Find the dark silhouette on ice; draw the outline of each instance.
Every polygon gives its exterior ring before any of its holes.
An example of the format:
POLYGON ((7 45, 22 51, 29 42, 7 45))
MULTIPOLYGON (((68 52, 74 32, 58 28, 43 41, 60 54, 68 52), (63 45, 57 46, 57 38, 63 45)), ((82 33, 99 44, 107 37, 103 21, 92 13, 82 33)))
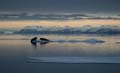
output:
POLYGON ((36 45, 37 44, 36 40, 37 42, 37 37, 35 37, 31 39, 31 43, 34 45, 36 45))
POLYGON ((31 43, 34 45, 36 45, 38 43, 42 44, 46 44, 50 42, 51 41, 45 38, 40 38, 40 40, 37 40, 37 37, 35 37, 31 39, 31 43))
POLYGON ((45 41, 48 42, 51 41, 45 38, 40 38, 41 41, 45 41))

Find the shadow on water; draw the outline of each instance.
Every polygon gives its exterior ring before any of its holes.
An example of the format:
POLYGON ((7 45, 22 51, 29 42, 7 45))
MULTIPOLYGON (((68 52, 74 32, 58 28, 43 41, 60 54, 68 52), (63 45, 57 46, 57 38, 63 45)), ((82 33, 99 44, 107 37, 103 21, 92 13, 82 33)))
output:
MULTIPOLYGON (((31 45, 35 48, 37 48, 37 44, 38 46, 37 42, 31 42, 31 45)), ((39 42, 40 47, 41 46, 43 46, 49 43, 47 42, 39 42)))
POLYGON ((31 41, 31 45, 35 48, 37 47, 37 43, 32 43, 31 41))

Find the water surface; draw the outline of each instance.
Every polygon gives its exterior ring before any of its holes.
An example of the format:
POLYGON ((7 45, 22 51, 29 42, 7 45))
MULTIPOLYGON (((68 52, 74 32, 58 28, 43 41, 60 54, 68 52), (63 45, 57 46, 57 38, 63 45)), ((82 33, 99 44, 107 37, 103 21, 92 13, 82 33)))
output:
POLYGON ((119 44, 115 42, 120 42, 120 36, 105 36, 81 35, 42 35, 0 35, 0 72, 3 73, 10 73, 8 72, 17 73, 29 73, 38 73, 42 72, 46 73, 51 72, 55 73, 57 72, 64 73, 68 72, 71 73, 75 72, 79 72, 90 73, 88 72, 97 73, 95 72, 99 73, 103 72, 108 73, 113 73, 113 71, 119 71, 120 64, 58 64, 54 63, 50 64, 44 63, 27 63, 27 61, 29 58, 30 57, 119 57, 120 55, 120 44, 119 44), (93 44, 81 42, 73 43, 69 42, 65 42, 59 43, 61 42, 56 42, 44 44, 37 43, 37 45, 34 45, 30 43, 30 39, 35 36, 47 38, 51 40, 81 40, 90 39, 92 38, 102 40, 106 42, 102 43, 99 43, 93 44))

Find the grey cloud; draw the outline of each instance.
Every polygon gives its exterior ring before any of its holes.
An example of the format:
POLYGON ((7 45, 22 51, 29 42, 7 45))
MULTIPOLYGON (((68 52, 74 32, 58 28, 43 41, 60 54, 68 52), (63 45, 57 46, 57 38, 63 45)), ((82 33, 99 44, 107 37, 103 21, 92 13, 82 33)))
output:
POLYGON ((21 20, 37 20, 35 19, 40 20, 72 20, 87 19, 108 19, 119 20, 120 18, 120 17, 116 15, 117 16, 100 16, 102 15, 98 16, 97 14, 97 16, 94 14, 88 14, 74 13, 62 13, 58 14, 60 13, 54 14, 46 13, 42 14, 44 13, 1 13, 0 16, 0 20, 18 20, 16 19, 21 20))
POLYGON ((0 11, 8 10, 9 11, 33 11, 48 12, 101 12, 106 13, 104 12, 112 13, 116 13, 120 12, 120 0, 0 0, 0 11))

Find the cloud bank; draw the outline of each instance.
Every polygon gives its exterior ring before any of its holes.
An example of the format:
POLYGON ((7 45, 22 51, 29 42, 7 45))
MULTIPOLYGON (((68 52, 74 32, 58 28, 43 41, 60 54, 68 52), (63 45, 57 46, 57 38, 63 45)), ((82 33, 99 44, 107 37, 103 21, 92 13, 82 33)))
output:
POLYGON ((119 20, 120 18, 120 16, 119 15, 109 16, 100 15, 90 14, 75 13, 0 13, 0 20, 72 20, 87 19, 104 19, 119 20))

